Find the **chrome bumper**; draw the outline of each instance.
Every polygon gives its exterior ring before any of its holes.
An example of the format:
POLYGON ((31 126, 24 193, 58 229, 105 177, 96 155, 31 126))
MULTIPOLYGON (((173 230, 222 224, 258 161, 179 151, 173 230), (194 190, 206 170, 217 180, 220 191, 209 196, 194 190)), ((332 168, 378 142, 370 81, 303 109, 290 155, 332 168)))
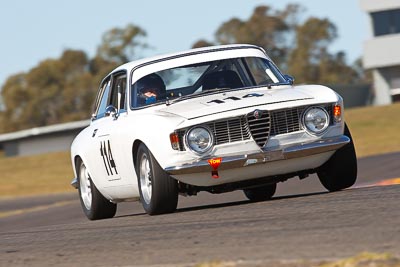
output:
MULTIPOLYGON (((277 149, 270 150, 251 154, 227 156, 214 156, 217 157, 221 157, 222 161, 217 170, 224 170, 244 167, 255 164, 260 164, 274 161, 290 159, 304 157, 326 152, 337 150, 350 142, 350 138, 344 135, 338 137, 323 139, 315 142, 298 144, 291 146, 281 147, 277 149)), ((196 162, 187 163, 177 166, 173 166, 165 168, 166 172, 172 175, 178 175, 208 172, 213 170, 207 160, 212 158, 197 160, 196 162)))

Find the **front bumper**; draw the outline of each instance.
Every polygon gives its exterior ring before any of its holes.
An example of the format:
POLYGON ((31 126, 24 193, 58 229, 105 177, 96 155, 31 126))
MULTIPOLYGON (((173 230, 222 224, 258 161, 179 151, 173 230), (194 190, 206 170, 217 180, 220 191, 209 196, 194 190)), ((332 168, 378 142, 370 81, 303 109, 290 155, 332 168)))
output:
MULTIPOLYGON (((275 149, 249 154, 237 155, 215 156, 222 159, 221 163, 217 170, 225 170, 238 168, 256 164, 261 164, 269 162, 305 157, 317 154, 336 150, 349 143, 351 139, 343 134, 342 136, 324 139, 309 143, 304 143, 282 147, 279 147, 275 149)), ((164 170, 171 175, 179 175, 209 172, 213 170, 208 161, 210 158, 205 158, 194 162, 184 163, 180 165, 167 167, 164 170)))

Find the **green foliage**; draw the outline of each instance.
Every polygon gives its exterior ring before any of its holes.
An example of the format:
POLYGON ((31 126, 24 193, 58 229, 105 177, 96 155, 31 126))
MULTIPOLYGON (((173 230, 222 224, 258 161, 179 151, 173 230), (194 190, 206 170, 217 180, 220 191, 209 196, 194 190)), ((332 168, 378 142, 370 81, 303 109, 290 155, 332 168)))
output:
MULTIPOLYGON (((310 17, 301 23, 299 18, 305 8, 296 4, 289 4, 282 10, 274 10, 268 6, 260 6, 256 7, 251 16, 246 20, 242 20, 238 18, 233 18, 223 23, 217 30, 215 34, 215 44, 221 44, 244 43, 254 44, 263 47, 282 70, 289 73, 295 77, 297 83, 342 84, 356 83, 361 81, 367 83, 370 75, 365 75, 360 64, 356 62, 353 66, 349 66, 346 62, 346 57, 345 53, 341 51, 332 54, 328 50, 329 45, 337 38, 337 30, 335 25, 327 19, 322 19, 314 17, 310 17)), ((193 45, 193 47, 199 47, 206 46, 213 43, 205 40, 200 40, 193 45)))
POLYGON ((26 73, 19 73, 9 77, 2 88, 1 93, 4 106, 4 110, 0 111, 0 132, 6 132, 70 121, 86 119, 90 117, 93 103, 100 81, 113 69, 120 64, 133 58, 136 46, 144 47, 145 44, 136 39, 145 35, 144 31, 133 25, 129 25, 125 28, 115 28, 105 33, 101 44, 98 49, 98 54, 90 60, 84 51, 76 50, 65 50, 59 59, 48 59, 43 61, 26 73))
POLYGON ((192 48, 198 48, 210 46, 213 46, 214 44, 205 40, 202 39, 196 42, 192 45, 192 48))
POLYGON ((303 83, 347 84, 356 82, 359 77, 358 73, 351 67, 347 65, 344 52, 339 52, 331 55, 328 51, 328 46, 337 36, 337 30, 334 24, 327 19, 322 19, 311 17, 302 24, 296 27, 296 43, 295 47, 291 52, 288 62, 288 71, 296 77, 296 82, 303 83))
POLYGON ((245 43, 254 44, 262 47, 267 50, 271 57, 280 65, 285 63, 289 48, 287 34, 292 28, 297 15, 301 8, 299 5, 289 5, 282 11, 277 11, 268 6, 257 6, 249 19, 244 21, 237 18, 233 18, 221 25, 216 32, 215 36, 217 44, 245 43))
POLYGON ((98 49, 98 55, 102 58, 108 61, 113 61, 121 64, 133 59, 135 56, 135 50, 138 48, 146 48, 147 46, 142 40, 146 35, 145 31, 139 27, 132 24, 128 24, 126 28, 114 28, 108 31, 104 34, 102 38, 102 42, 98 49))
POLYGON ((23 73, 12 76, 7 80, 2 90, 2 95, 5 107, 5 111, 1 113, 2 125, 3 131, 13 131, 31 127, 42 126, 67 121, 74 119, 82 119, 88 117, 92 99, 83 97, 88 94, 95 94, 96 88, 91 80, 92 74, 88 71, 89 61, 86 55, 83 51, 66 50, 62 55, 60 59, 49 59, 41 62, 27 73, 23 73), (89 83, 84 80, 89 78, 89 83))

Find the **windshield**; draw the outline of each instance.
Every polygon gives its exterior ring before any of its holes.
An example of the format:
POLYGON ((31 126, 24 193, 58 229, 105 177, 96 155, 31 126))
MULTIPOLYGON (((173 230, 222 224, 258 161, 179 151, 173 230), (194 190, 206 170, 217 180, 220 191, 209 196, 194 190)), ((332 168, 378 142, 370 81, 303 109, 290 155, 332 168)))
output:
POLYGON ((189 98, 213 92, 265 85, 266 86, 277 84, 288 83, 274 64, 265 58, 251 57, 246 57, 205 62, 168 69, 163 70, 153 73, 142 78, 132 85, 131 90, 131 102, 132 108, 139 107, 162 102, 189 98))

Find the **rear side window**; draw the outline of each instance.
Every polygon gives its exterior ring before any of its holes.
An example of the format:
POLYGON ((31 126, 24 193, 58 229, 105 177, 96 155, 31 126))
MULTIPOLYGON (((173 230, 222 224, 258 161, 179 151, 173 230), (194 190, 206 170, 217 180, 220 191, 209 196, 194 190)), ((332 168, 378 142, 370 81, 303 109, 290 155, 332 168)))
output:
POLYGON ((121 112, 126 111, 126 93, 127 77, 126 73, 118 73, 113 77, 112 86, 112 92, 111 90, 109 105, 113 105, 115 107, 121 112))
POLYGON ((111 83, 110 79, 107 79, 103 84, 101 88, 99 101, 99 105, 97 109, 96 118, 100 118, 104 116, 106 108, 108 104, 108 101, 110 93, 111 83))

